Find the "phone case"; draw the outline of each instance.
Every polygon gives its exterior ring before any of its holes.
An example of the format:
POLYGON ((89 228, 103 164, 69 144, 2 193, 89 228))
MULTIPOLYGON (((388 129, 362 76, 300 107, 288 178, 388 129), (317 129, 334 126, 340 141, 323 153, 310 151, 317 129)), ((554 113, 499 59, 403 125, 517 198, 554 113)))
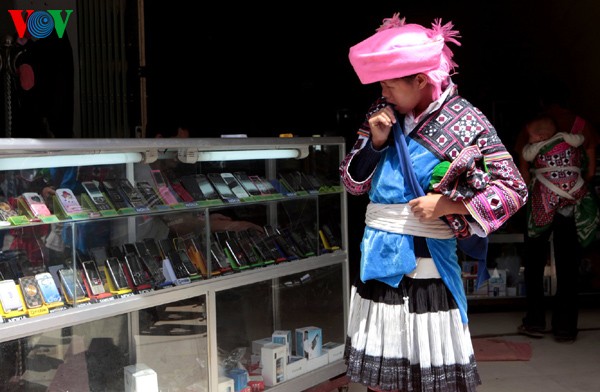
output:
POLYGON ((238 199, 242 199, 250 197, 249 193, 247 192, 236 178, 232 173, 221 173, 221 176, 227 185, 238 199))
POLYGON ((43 305, 43 299, 41 293, 34 276, 26 276, 19 278, 19 283, 23 297, 23 298, 28 309, 32 309, 40 307, 43 305))
POLYGON ((0 220, 4 221, 8 221, 8 219, 14 216, 18 215, 16 211, 12 209, 10 205, 6 202, 0 202, 0 220))
POLYGON ((35 217, 48 216, 52 215, 50 211, 44 202, 42 196, 37 193, 31 192, 23 193, 23 197, 32 213, 35 217))
POLYGON ((93 260, 83 261, 82 265, 87 282, 91 292, 94 295, 98 295, 106 292, 103 284, 100 273, 96 264, 93 260))
POLYGON ((96 181, 83 181, 82 186, 91 200, 97 210, 101 211, 110 210, 111 208, 106 199, 104 195, 101 191, 96 181))
POLYGON ((66 188, 60 188, 56 190, 56 195, 60 203, 64 210, 68 214, 78 213, 83 210, 75 195, 70 189, 66 188))
POLYGON ((61 295, 52 276, 49 272, 43 272, 35 275, 35 278, 41 293, 44 303, 49 304, 61 301, 61 295))
POLYGON ((73 270, 69 268, 63 268, 58 271, 58 273, 65 298, 70 302, 74 302, 75 300, 85 298, 85 292, 79 280, 76 276, 73 270))
POLYGON ((0 281, 0 301, 5 314, 14 311, 18 311, 23 309, 23 305, 15 282, 11 279, 7 280, 0 281))

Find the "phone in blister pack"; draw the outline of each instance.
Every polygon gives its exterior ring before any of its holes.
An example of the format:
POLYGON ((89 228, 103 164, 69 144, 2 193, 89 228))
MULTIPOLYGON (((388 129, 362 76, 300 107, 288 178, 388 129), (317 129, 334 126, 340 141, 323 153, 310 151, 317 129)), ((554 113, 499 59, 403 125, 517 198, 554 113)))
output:
POLYGON ((120 290, 129 289, 129 286, 120 261, 117 257, 112 256, 107 259, 105 264, 108 269, 109 276, 116 290, 120 290))
POLYGON ((205 174, 195 174, 195 178, 198 184, 200 190, 204 196, 205 200, 210 200, 219 199, 219 195, 218 193, 205 174))
POLYGON ((184 176, 180 179, 180 183, 193 199, 193 200, 198 201, 205 200, 207 199, 202 192, 200 188, 195 175, 188 175, 184 176))
POLYGON ((277 191, 269 181, 264 178, 257 175, 252 175, 254 176, 249 176, 249 178, 257 188, 260 192, 261 194, 266 195, 277 193, 277 191))
POLYGON ((52 276, 49 272, 42 272, 35 275, 36 281, 41 292, 44 303, 48 304, 57 302, 61 301, 61 295, 52 276))
POLYGON ((9 279, 0 281, 0 301, 5 314, 14 311, 18 311, 23 309, 23 304, 20 297, 15 281, 9 279))
POLYGON ((144 208, 148 208, 146 201, 138 190, 135 188, 133 186, 129 180, 124 178, 118 180, 119 188, 122 194, 127 201, 132 206, 137 209, 144 208))
POLYGON ((239 182, 248 193, 253 196, 259 196, 261 195, 261 191, 259 190, 255 184, 245 172, 237 171, 239 172, 234 172, 233 174, 237 179, 239 182))
POLYGON ((61 285, 63 289, 63 293, 68 302, 72 302, 86 297, 84 288, 83 288, 80 280, 75 273, 71 268, 62 268, 58 271, 58 275, 60 279, 61 285))
POLYGON ((64 211, 68 214, 78 213, 82 211, 83 209, 71 189, 65 188, 56 189, 56 196, 64 211))
POLYGON ((37 193, 33 192, 27 192, 23 194, 23 198, 32 214, 36 217, 48 216, 52 215, 50 211, 44 202, 42 196, 37 193))
POLYGON ((25 276, 20 278, 19 279, 19 283, 25 304, 28 309, 40 308, 43 304, 43 299, 41 293, 34 276, 25 276))

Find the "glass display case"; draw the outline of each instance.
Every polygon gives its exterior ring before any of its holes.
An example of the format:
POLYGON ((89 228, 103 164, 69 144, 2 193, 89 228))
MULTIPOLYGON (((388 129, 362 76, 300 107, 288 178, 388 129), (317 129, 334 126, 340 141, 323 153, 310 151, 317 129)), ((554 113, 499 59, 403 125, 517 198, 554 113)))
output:
POLYGON ((346 195, 339 181, 338 166, 345 153, 344 139, 332 137, 307 138, 183 139, 6 139, 0 155, 0 317, 0 390, 216 391, 264 385, 267 390, 303 390, 344 372, 345 366, 341 357, 346 333, 349 282, 348 273, 346 195))

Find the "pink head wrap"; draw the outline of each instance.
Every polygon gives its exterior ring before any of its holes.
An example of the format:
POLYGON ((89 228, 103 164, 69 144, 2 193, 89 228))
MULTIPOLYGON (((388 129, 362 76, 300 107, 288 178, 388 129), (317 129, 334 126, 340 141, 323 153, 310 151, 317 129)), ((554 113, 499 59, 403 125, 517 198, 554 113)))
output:
POLYGON ((349 57, 351 63, 360 80, 364 84, 393 79, 421 73, 425 73, 430 81, 440 89, 440 85, 444 82, 457 65, 452 61, 453 53, 445 43, 452 42, 460 47, 460 43, 455 39, 460 37, 458 31, 452 29, 454 25, 450 22, 442 26, 440 19, 436 19, 430 29, 417 24, 405 24, 405 18, 400 19, 398 12, 391 18, 386 18, 375 34, 350 48, 349 57))

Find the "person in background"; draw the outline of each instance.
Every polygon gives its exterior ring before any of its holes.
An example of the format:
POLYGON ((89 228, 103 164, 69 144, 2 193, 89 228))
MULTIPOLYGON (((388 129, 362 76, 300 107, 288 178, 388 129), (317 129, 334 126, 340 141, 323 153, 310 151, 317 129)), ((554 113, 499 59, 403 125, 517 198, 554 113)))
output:
POLYGON ((459 95, 450 75, 456 66, 448 43, 460 44, 452 23, 443 24, 438 18, 429 28, 416 24, 408 24, 396 14, 391 18, 385 19, 375 34, 350 48, 349 59, 362 84, 380 83, 381 97, 373 103, 358 131, 358 141, 340 164, 340 174, 346 190, 353 195, 369 194, 364 235, 361 244, 360 276, 352 286, 345 355, 350 381, 366 385, 370 391, 474 391, 481 382, 478 372, 468 326, 467 305, 457 253, 458 243, 470 244, 479 256, 487 251, 486 236, 496 230, 526 203, 527 189, 516 165, 487 118, 474 106, 459 95), (434 185, 435 193, 427 193, 436 167, 443 161, 450 162, 441 180, 434 185))
POLYGON ((517 328, 518 332, 529 337, 542 338, 546 330, 546 312, 544 282, 544 271, 550 257, 550 236, 552 235, 556 273, 556 291, 552 304, 551 332, 557 342, 574 342, 578 333, 578 291, 579 269, 585 248, 595 241, 598 224, 600 220, 596 196, 590 190, 590 183, 596 171, 596 149, 598 142, 596 131, 589 123, 568 108, 568 91, 558 82, 541 89, 541 105, 543 117, 538 117, 524 127, 517 138, 515 150, 519 155, 520 167, 523 175, 528 181, 531 196, 527 208, 527 231, 525 236, 524 273, 526 296, 526 312, 521 324, 517 328), (541 127, 549 129, 552 125, 556 127, 554 136, 547 140, 532 144, 525 143, 537 140, 535 135, 541 127), (534 177, 530 179, 530 169, 533 169, 534 177), (562 138, 565 142, 559 143, 562 138))

